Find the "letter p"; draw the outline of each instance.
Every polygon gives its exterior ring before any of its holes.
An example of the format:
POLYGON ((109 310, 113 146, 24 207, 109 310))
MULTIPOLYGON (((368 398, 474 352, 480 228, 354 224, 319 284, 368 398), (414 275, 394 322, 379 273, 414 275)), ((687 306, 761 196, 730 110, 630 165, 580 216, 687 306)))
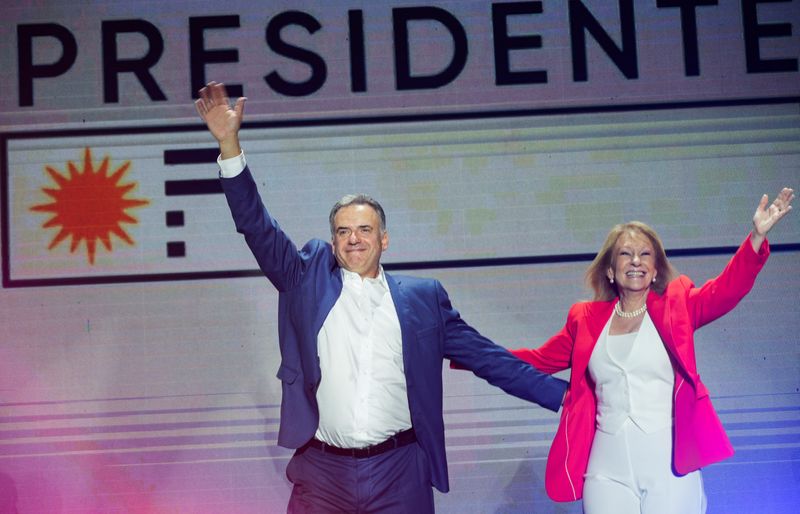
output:
POLYGON ((53 23, 19 25, 17 29, 18 49, 18 72, 19 106, 33 106, 33 81, 37 78, 55 77, 61 75, 70 69, 77 57, 77 43, 72 33, 61 25, 53 23), (61 44, 62 54, 56 62, 37 64, 33 63, 33 40, 37 37, 53 37, 61 44))

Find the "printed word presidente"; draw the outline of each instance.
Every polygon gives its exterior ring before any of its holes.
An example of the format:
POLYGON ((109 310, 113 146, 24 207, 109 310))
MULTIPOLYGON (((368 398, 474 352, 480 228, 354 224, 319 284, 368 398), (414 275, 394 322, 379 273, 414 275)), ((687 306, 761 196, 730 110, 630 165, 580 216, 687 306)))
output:
MULTIPOLYGON (((162 20, 132 19, 96 20, 102 46, 81 52, 77 40, 86 41, 87 35, 57 21, 17 25, 19 107, 35 106, 35 82, 63 78, 81 59, 102 65, 102 95, 104 104, 120 103, 120 75, 131 74, 153 102, 168 100, 161 85, 182 75, 191 97, 207 82, 208 67, 240 63, 240 51, 246 55, 249 66, 254 55, 267 63, 262 75, 265 87, 283 97, 308 97, 335 80, 336 90, 367 94, 370 58, 393 63, 393 87, 398 91, 437 89, 458 82, 472 55, 493 55, 493 62, 480 77, 493 87, 548 84, 548 68, 530 63, 531 52, 545 48, 560 36, 568 47, 570 79, 576 83, 589 81, 589 48, 599 48, 603 59, 590 62, 592 67, 614 67, 626 81, 640 78, 640 50, 646 45, 663 44, 664 32, 636 28, 651 18, 676 29, 668 33, 676 40, 669 46, 684 55, 669 62, 677 62, 674 77, 701 76, 700 42, 709 31, 718 29, 713 22, 722 9, 741 11, 726 19, 742 20, 733 30, 742 39, 726 43, 727 60, 746 63, 742 74, 798 72, 798 58, 785 43, 792 34, 791 10, 783 9, 782 17, 766 16, 757 8, 792 0, 742 0, 719 7, 717 0, 622 0, 602 8, 613 12, 612 19, 598 15, 596 4, 591 8, 580 0, 560 2, 529 1, 517 2, 475 3, 470 11, 453 13, 461 4, 447 3, 448 9, 433 5, 398 7, 379 5, 365 10, 330 7, 315 13, 292 9, 265 15, 264 31, 241 30, 240 13, 188 17, 188 24, 177 27, 162 20), (165 44, 185 43, 188 35, 188 68, 185 61, 173 62, 157 66, 165 56, 165 44), (433 38, 417 36, 423 27, 437 35, 433 38), (129 48, 143 46, 145 51, 131 58, 129 48), (779 53, 764 50, 761 46, 778 44, 779 53), (524 66, 512 66, 522 56, 529 57, 524 66), (731 52, 744 54, 740 61, 729 57, 731 52), (327 44, 332 36, 337 44, 327 44)), ((227 82, 232 96, 245 95, 243 85, 227 82)))

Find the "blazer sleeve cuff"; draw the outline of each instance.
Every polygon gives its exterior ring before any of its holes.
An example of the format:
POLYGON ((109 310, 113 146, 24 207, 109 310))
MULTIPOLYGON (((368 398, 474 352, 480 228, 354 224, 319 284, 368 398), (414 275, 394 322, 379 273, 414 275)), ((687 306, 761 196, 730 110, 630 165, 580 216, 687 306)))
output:
POLYGON ((753 249, 750 240, 752 233, 749 233, 740 247, 740 252, 751 262, 762 265, 766 262, 770 254, 770 246, 766 237, 756 253, 753 249))

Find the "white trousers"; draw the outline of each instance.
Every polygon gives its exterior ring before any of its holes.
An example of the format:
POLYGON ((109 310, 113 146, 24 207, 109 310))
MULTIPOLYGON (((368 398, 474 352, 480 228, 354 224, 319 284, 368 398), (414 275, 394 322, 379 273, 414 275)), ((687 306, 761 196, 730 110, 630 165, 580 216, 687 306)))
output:
POLYGON ((672 445, 671 427, 649 434, 644 432, 629 419, 615 435, 596 431, 589 459, 583 495, 584 514, 706 514, 706 501, 701 472, 695 471, 683 476, 673 474, 671 461, 672 445))

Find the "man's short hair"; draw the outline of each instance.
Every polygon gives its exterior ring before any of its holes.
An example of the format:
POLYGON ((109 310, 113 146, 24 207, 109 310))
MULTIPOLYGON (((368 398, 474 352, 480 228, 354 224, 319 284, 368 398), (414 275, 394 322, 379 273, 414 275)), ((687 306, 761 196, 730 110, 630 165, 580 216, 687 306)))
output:
POLYGON ((329 216, 329 220, 331 235, 335 235, 334 219, 338 211, 344 207, 352 205, 367 205, 373 208, 378 214, 380 218, 380 228, 381 232, 386 232, 386 219, 384 211, 380 203, 368 195, 362 194, 348 194, 335 203, 330 212, 329 216))

